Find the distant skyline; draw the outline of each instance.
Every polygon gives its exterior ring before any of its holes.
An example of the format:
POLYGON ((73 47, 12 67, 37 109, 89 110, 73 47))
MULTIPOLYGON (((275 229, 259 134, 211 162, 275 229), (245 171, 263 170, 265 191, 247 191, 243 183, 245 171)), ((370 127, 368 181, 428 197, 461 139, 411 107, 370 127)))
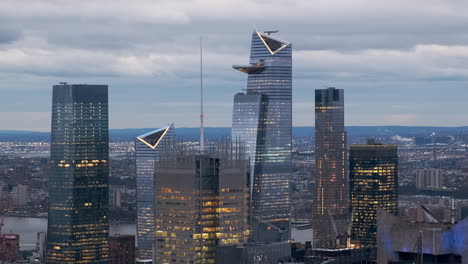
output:
POLYGON ((160 127, 173 122, 176 127, 197 127, 199 122, 199 36, 204 38, 205 106, 205 124, 209 127, 230 127, 232 116, 232 94, 246 88, 246 76, 232 69, 231 64, 247 64, 252 29, 266 30, 279 29, 277 37, 291 41, 296 49, 293 53, 293 126, 312 126, 314 122, 314 89, 330 86, 345 90, 345 125, 350 126, 402 125, 407 126, 468 126, 468 16, 462 11, 468 9, 468 2, 457 0, 372 1, 368 0, 338 1, 220 0, 165 0, 157 1, 143 0, 136 2, 102 0, 98 2, 88 0, 77 2, 2 0, 0 6, 0 130, 21 130, 50 131, 52 85, 64 81, 70 83, 109 84, 110 128, 160 127))

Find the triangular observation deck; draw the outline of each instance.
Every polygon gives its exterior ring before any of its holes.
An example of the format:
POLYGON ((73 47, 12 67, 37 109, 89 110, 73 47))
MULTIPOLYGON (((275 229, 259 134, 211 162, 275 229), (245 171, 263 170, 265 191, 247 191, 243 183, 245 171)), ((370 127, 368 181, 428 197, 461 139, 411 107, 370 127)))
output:
POLYGON ((169 125, 164 127, 147 133, 139 136, 136 138, 148 146, 153 149, 155 149, 164 137, 172 125, 169 125))

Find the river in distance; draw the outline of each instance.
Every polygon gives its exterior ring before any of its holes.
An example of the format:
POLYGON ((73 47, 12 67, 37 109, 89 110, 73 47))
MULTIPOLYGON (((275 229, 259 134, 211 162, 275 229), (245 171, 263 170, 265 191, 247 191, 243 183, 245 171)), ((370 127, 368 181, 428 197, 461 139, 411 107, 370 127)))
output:
MULTIPOLYGON (((37 240, 37 233, 47 231, 47 218, 16 217, 3 217, 4 221, 4 225, 2 229, 3 234, 11 233, 20 235, 20 250, 31 250, 35 249, 37 240)), ((113 235, 117 234, 126 235, 136 235, 136 224, 123 224, 111 223, 110 228, 110 234, 113 235)))
MULTIPOLYGON (((36 247, 37 237, 37 233, 47 231, 47 218, 19 217, 3 217, 4 221, 4 225, 2 229, 3 234, 11 233, 20 235, 20 250, 34 250, 36 247)), ((125 224, 111 223, 110 228, 110 234, 113 235, 119 234, 124 235, 136 235, 136 224, 125 224)), ((312 229, 298 230, 296 228, 292 228, 292 239, 296 242, 306 243, 304 241, 310 241, 312 237, 312 229)))

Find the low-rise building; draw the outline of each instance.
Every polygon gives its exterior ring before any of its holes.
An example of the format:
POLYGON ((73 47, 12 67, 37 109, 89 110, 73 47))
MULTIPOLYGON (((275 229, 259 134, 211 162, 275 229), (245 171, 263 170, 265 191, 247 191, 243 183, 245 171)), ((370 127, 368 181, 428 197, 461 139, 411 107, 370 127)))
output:
POLYGON ((422 206, 416 221, 410 222, 388 213, 383 210, 378 210, 377 255, 377 263, 383 264, 390 263, 400 263, 411 260, 417 263, 455 263, 468 264, 468 223, 468 217, 457 223, 449 222, 441 222, 422 206))
POLYGON ((257 243, 249 243, 240 245, 220 246, 217 248, 216 261, 217 264, 255 264, 259 263, 264 264, 276 264, 287 261, 291 258, 291 244, 288 242, 283 242, 263 243, 259 242, 257 243))
POLYGON ((443 178, 440 169, 431 168, 427 169, 428 168, 424 169, 417 169, 416 172, 416 187, 419 189, 441 189, 443 186, 443 178))

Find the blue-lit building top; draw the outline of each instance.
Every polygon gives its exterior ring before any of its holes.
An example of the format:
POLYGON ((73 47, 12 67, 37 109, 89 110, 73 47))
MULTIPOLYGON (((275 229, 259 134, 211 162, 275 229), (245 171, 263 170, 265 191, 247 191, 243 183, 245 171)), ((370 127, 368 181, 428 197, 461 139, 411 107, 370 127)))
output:
MULTIPOLYGON (((289 235, 291 196, 290 190, 291 170, 292 113, 292 48, 291 44, 265 33, 254 31, 252 35, 252 41, 250 59, 250 63, 246 65, 234 65, 233 68, 248 74, 246 94, 242 95, 235 95, 234 106, 232 136, 233 140, 241 140, 247 143, 248 153, 254 169, 252 173, 252 217, 261 222, 272 224, 287 234, 286 239, 289 235)), ((254 239, 262 240, 258 233, 253 230, 254 239)))
MULTIPOLYGON (((377 216, 377 223, 378 227, 377 238, 377 263, 460 263, 464 264, 468 263, 468 217, 457 223, 447 223, 441 222, 431 216, 429 220, 413 222, 407 221, 382 209, 378 209, 377 216)), ((431 214, 424 207, 424 214, 431 214)))
POLYGON ((175 134, 173 125, 169 125, 139 136, 135 139, 135 143, 137 190, 137 227, 138 257, 139 260, 150 260, 153 256, 153 248, 155 236, 155 212, 154 208, 155 198, 154 199, 155 191, 155 165, 159 159, 160 149, 170 144, 174 143, 175 138, 175 134))

